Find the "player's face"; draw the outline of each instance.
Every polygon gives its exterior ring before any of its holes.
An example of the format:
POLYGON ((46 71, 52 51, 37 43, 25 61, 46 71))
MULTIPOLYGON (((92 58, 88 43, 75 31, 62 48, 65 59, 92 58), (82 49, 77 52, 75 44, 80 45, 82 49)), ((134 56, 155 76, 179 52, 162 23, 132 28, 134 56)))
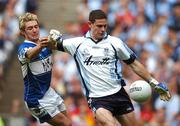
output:
POLYGON ((39 39, 39 23, 38 25, 37 21, 30 21, 26 23, 25 26, 25 32, 24 30, 25 39, 35 42, 37 42, 39 39))
POLYGON ((89 25, 91 29, 92 34, 92 38, 96 40, 99 40, 103 38, 105 33, 107 29, 107 20, 105 19, 96 19, 94 23, 91 23, 90 21, 89 25))

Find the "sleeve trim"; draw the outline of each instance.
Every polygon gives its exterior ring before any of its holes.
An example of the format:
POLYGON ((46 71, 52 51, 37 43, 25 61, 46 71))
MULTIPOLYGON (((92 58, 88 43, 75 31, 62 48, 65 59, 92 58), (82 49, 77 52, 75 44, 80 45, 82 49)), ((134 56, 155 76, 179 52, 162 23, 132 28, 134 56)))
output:
POLYGON ((126 64, 130 64, 134 62, 136 58, 135 54, 131 54, 129 59, 125 60, 123 60, 126 64))
POLYGON ((63 51, 65 51, 63 45, 63 40, 62 42, 58 42, 57 45, 57 50, 65 52, 63 51))

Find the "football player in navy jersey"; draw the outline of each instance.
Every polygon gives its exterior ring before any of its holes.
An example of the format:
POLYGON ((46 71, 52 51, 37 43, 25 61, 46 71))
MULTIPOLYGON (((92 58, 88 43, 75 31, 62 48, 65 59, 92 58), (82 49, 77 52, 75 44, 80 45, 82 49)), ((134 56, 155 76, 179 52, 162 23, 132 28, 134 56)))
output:
POLYGON ((118 126, 117 121, 123 126, 134 126, 138 124, 135 118, 133 106, 130 99, 128 95, 123 87, 125 84, 122 74, 122 66, 121 62, 124 62, 129 65, 132 70, 150 84, 159 94, 161 100, 168 101, 171 97, 167 87, 164 83, 160 83, 154 78, 150 74, 140 62, 136 59, 136 55, 130 50, 124 42, 118 38, 108 35, 106 31, 107 29, 107 17, 105 13, 101 10, 94 10, 90 12, 89 19, 89 24, 90 30, 82 37, 78 37, 62 40, 62 36, 59 31, 52 29, 49 37, 52 43, 57 43, 53 45, 55 45, 56 49, 68 53, 74 57, 81 79, 81 83, 84 90, 83 90, 88 102, 89 106, 93 111, 98 122, 104 126, 118 126))
POLYGON ((18 57, 21 65, 24 82, 25 89, 24 92, 24 97, 25 103, 27 107, 33 116, 37 118, 41 123, 46 122, 54 126, 71 126, 71 122, 69 118, 67 117, 66 110, 63 99, 62 99, 60 95, 55 92, 50 86, 52 69, 52 48, 49 43, 48 38, 48 37, 39 38, 39 24, 38 19, 36 15, 30 13, 26 13, 25 15, 19 17, 19 27, 21 35, 23 35, 25 39, 23 43, 19 46, 18 53, 18 57))

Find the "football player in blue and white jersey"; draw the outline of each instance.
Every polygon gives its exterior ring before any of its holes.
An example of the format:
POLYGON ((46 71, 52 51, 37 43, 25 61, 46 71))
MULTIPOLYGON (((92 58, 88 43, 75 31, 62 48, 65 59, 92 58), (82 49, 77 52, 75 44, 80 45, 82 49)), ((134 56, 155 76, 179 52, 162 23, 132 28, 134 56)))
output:
POLYGON ((135 73, 141 77, 151 85, 159 94, 161 100, 168 101, 171 97, 167 87, 164 83, 160 83, 150 75, 150 74, 145 68, 136 58, 135 54, 118 38, 106 34, 107 26, 107 17, 105 13, 101 10, 94 10, 90 12, 89 19, 89 25, 90 29, 85 36, 66 39, 62 41, 62 36, 59 31, 52 29, 49 36, 51 41, 56 43, 56 49, 68 53, 74 57, 75 61, 81 77, 81 81, 84 91, 84 93, 87 98, 90 107, 94 113, 96 118, 98 122, 104 126, 118 126, 117 121, 123 126, 133 126, 138 125, 134 115, 134 109, 130 99, 128 95, 123 87, 125 84, 121 72, 122 67, 121 63, 122 61, 129 65, 135 73))
POLYGON ((37 118, 41 123, 46 122, 54 126, 71 126, 71 122, 69 118, 67 117, 66 110, 63 99, 61 98, 59 94, 58 94, 50 87, 52 68, 52 50, 51 50, 53 46, 49 43, 48 37, 40 38, 39 37, 39 24, 38 19, 36 15, 30 13, 26 13, 25 15, 19 17, 19 26, 21 35, 23 35, 25 39, 23 43, 19 46, 18 53, 18 57, 21 65, 23 76, 25 89, 24 92, 24 99, 27 107, 33 116, 37 118))

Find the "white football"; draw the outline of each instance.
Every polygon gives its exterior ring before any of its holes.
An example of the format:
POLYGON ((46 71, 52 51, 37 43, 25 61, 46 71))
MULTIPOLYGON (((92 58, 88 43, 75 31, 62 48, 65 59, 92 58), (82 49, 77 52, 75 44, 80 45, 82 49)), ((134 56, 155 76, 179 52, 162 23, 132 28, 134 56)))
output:
POLYGON ((129 92, 130 98, 139 103, 142 103, 148 100, 148 98, 149 100, 152 94, 152 90, 151 87, 146 81, 142 80, 138 80, 134 82, 130 85, 129 92))

